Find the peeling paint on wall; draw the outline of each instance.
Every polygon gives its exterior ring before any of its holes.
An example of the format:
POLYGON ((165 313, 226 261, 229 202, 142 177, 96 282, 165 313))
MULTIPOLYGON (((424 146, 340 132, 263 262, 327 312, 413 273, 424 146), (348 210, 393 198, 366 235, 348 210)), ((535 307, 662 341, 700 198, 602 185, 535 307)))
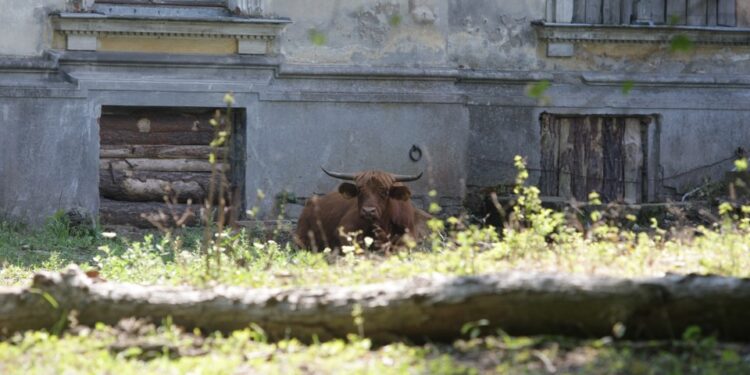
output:
POLYGON ((649 73, 690 74, 701 74, 708 73, 725 74, 740 73, 750 71, 750 46, 696 46, 685 52, 672 52, 668 45, 648 44, 621 44, 581 43, 576 46, 576 53, 574 57, 569 59, 556 59, 555 64, 549 68, 577 71, 634 72, 649 73))
POLYGON ((48 18, 50 12, 61 10, 65 8, 65 0, 24 0, 22 7, 17 0, 0 0, 0 25, 2 25, 2 34, 0 38, 0 55, 39 55, 51 45, 51 29, 48 18))

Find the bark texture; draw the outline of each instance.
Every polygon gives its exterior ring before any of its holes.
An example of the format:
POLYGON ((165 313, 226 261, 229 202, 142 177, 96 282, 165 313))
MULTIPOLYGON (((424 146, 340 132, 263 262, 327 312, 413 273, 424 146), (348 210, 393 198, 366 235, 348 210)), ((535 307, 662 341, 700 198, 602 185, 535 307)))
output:
POLYGON ((199 222, 201 206, 197 204, 170 204, 155 202, 131 202, 110 200, 102 198, 100 201, 100 208, 99 212, 101 221, 109 225, 127 225, 139 228, 147 228, 154 229, 155 227, 148 218, 155 219, 163 225, 170 227, 180 224, 188 226, 196 225, 199 222), (190 211, 183 223, 176 223, 175 218, 181 219, 189 209, 190 211))
POLYGON ((206 331, 243 329, 253 322, 262 327, 271 339, 293 337, 308 340, 315 336, 321 339, 338 338, 357 331, 351 314, 356 305, 361 306, 365 335, 379 343, 406 338, 417 341, 457 339, 464 323, 487 319, 491 333, 498 327, 514 335, 555 334, 590 337, 610 336, 613 324, 620 322, 626 325, 626 336, 633 338, 679 338, 687 327, 698 324, 706 334, 716 333, 723 340, 750 340, 750 280, 710 276, 672 275, 661 278, 629 279, 513 273, 466 277, 450 277, 436 276, 358 286, 287 289, 250 289, 235 287, 194 288, 127 285, 92 280, 75 267, 61 273, 38 273, 31 288, 0 288, 0 329, 6 334, 22 330, 48 328, 59 321, 62 313, 75 310, 79 323, 92 324, 99 322, 113 324, 124 318, 137 317, 158 321, 170 315, 175 323, 189 328, 198 327, 206 331), (54 298, 59 306, 55 309, 45 296, 54 298))
MULTIPOLYGON (((197 159, 208 160, 211 151, 211 147, 206 145, 189 145, 185 146, 175 145, 102 145, 100 151, 100 158, 146 158, 169 159, 197 159)), ((222 155, 225 151, 222 147, 216 150, 217 155, 222 155)))
MULTIPOLYGON (((165 196, 175 196, 181 204, 189 199, 196 203, 202 203, 207 199, 211 177, 211 173, 185 172, 165 172, 106 170, 100 170, 99 189, 101 197, 115 200, 136 202, 159 201, 163 202, 165 196)), ((218 184, 221 178, 216 178, 218 184)))

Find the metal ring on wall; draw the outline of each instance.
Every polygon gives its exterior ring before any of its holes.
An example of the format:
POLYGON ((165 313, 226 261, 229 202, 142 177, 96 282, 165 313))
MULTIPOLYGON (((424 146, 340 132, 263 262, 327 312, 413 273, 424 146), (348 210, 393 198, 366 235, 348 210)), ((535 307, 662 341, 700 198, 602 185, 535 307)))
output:
POLYGON ((413 145, 409 152, 409 157, 413 162, 417 162, 421 159, 423 154, 421 149, 416 145, 413 145))

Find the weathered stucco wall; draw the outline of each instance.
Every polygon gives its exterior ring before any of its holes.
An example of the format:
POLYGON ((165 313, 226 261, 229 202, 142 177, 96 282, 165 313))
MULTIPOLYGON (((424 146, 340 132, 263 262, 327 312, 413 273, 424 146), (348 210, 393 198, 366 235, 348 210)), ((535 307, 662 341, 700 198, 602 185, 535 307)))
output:
POLYGON ((663 156, 663 187, 683 193, 708 181, 721 181, 724 177, 725 172, 732 169, 736 158, 735 151, 740 148, 750 152, 750 110, 720 110, 700 109, 696 110, 662 111, 662 121, 666 126, 662 127, 661 142, 661 152, 663 156))
MULTIPOLYGON (((451 104, 368 103, 336 102, 267 102, 261 104, 257 125, 248 128, 248 190, 254 194, 257 189, 270 193, 288 192, 297 197, 309 197, 314 193, 323 194, 334 190, 340 182, 327 176, 320 170, 321 166, 331 170, 350 172, 369 169, 380 169, 400 174, 424 173, 424 178, 409 184, 415 199, 420 206, 426 207, 428 190, 437 190, 441 204, 454 212, 459 209, 466 179, 466 150, 468 135, 468 115, 464 106, 451 104), (422 150, 419 161, 412 161, 409 154, 413 144, 422 150)), ((266 205, 273 202, 261 202, 266 205)))
POLYGON ((98 203, 98 176, 95 172, 98 168, 98 132, 86 119, 90 105, 82 98, 76 98, 74 92, 63 93, 63 97, 49 98, 40 101, 38 95, 45 93, 20 89, 16 92, 21 98, 0 98, 0 116, 3 120, 1 125, 3 156, 2 180, 3 188, 0 203, 3 217, 17 218, 37 225, 59 210, 70 211, 74 210, 85 213, 94 211, 98 203))
POLYGON ((0 0, 0 22, 2 33, 0 37, 0 55, 39 55, 51 45, 51 31, 48 14, 53 11, 63 9, 65 5, 65 0, 0 0))
POLYGON ((750 70, 750 46, 739 46, 695 45, 684 51, 672 51, 669 44, 597 43, 582 43, 575 46, 575 55, 571 58, 546 58, 544 67, 551 70, 644 73, 679 74, 742 74, 750 70))
POLYGON ((544 17, 545 0, 509 1, 481 0, 413 0, 317 1, 313 7, 308 0, 268 0, 267 9, 272 14, 291 17, 294 23, 288 26, 282 41, 282 51, 289 63, 316 64, 356 64, 419 67, 431 66, 450 67, 518 69, 534 69, 537 63, 535 34, 529 22, 544 17))

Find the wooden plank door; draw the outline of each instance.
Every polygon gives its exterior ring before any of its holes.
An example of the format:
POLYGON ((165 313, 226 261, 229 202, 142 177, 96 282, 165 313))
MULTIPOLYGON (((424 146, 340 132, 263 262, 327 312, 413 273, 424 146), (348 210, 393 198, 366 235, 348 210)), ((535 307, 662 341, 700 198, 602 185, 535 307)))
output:
POLYGON ((587 201, 590 193, 595 191, 599 193, 603 201, 620 201, 634 203, 642 201, 645 180, 643 176, 645 159, 644 147, 646 136, 646 128, 649 122, 648 117, 596 116, 558 116, 543 114, 540 119, 541 123, 541 163, 540 190, 543 196, 559 196, 567 199, 572 198, 578 201, 587 201))

